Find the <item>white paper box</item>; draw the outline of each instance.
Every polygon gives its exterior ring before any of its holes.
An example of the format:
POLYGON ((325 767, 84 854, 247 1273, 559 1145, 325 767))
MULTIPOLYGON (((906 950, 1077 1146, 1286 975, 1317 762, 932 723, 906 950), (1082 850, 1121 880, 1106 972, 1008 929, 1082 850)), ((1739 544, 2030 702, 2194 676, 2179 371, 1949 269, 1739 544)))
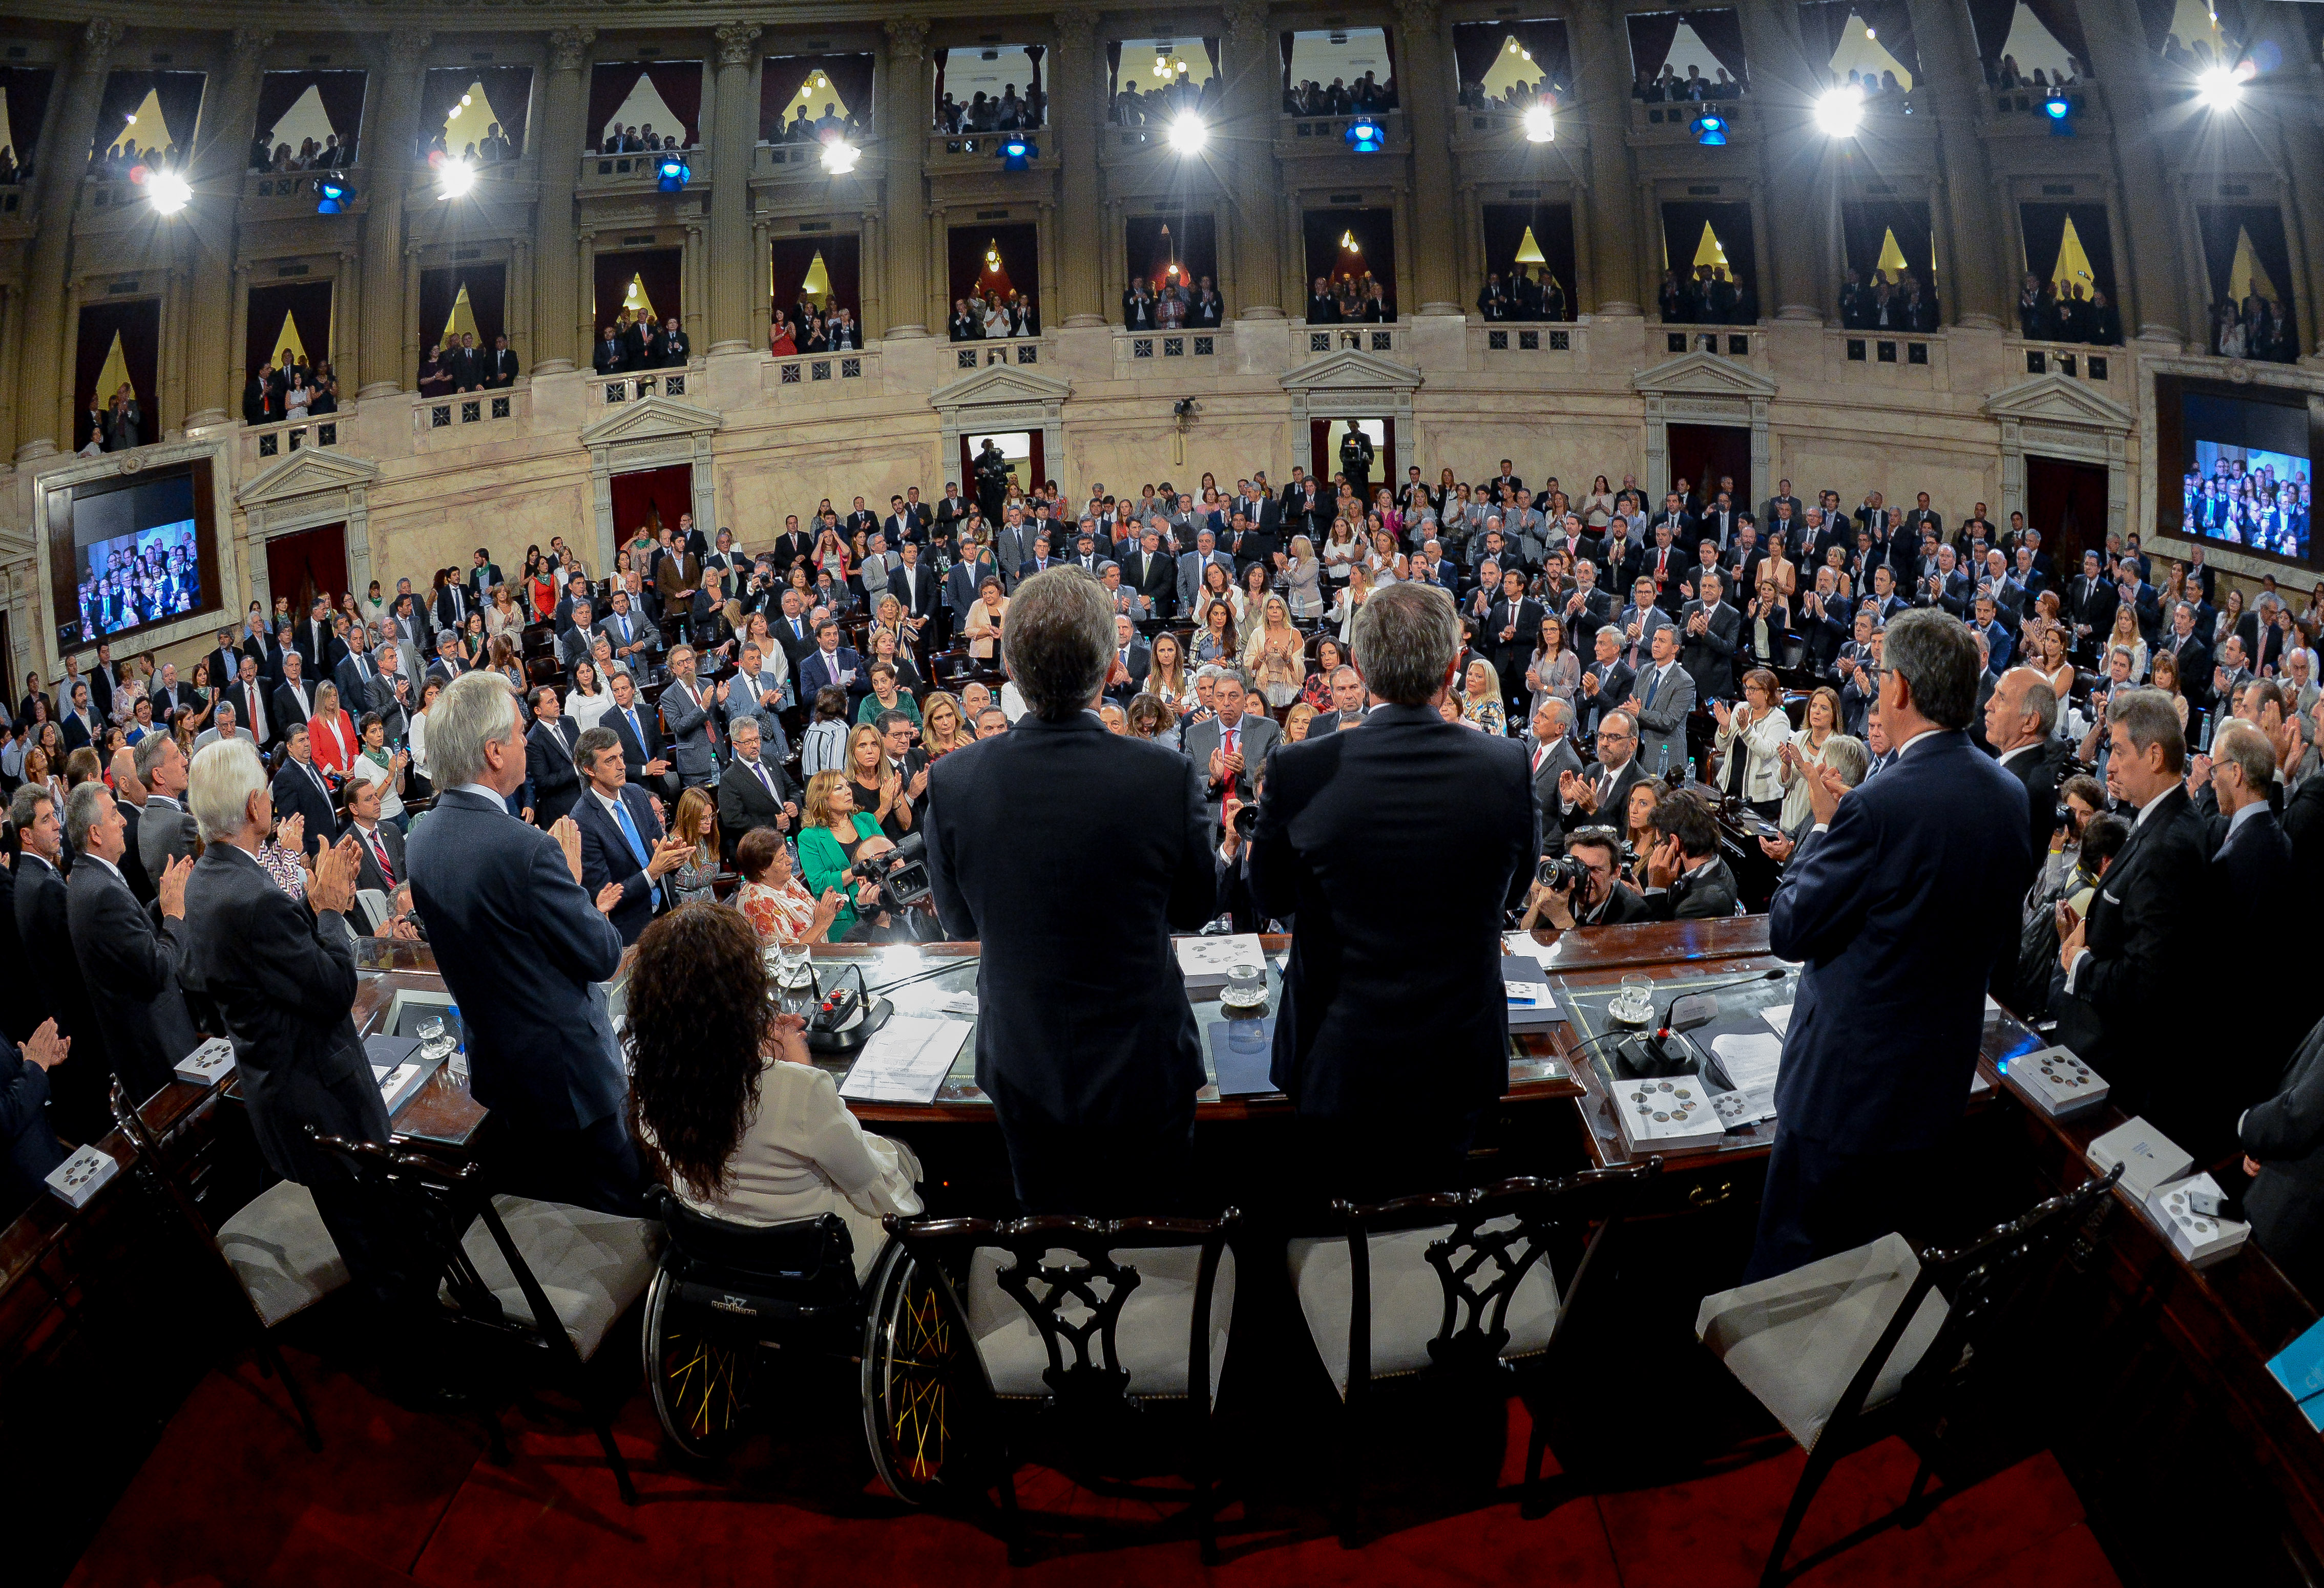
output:
POLYGON ((187 1083, 205 1087, 217 1083, 234 1071, 235 1065, 235 1050, 231 1042, 224 1038, 212 1038, 176 1062, 174 1069, 175 1079, 187 1083))
POLYGON ((2142 1202, 2158 1187, 2184 1176, 2193 1163, 2190 1155, 2142 1117, 2135 1117, 2094 1140, 2087 1152, 2088 1161, 2102 1172, 2120 1164, 2124 1167, 2119 1184, 2142 1202))
POLYGON ((2189 1204, 2189 1192, 2200 1191, 2218 1197, 2222 1192, 2209 1172, 2161 1186, 2145 1201, 2146 1209, 2181 1255, 2191 1263, 2201 1263, 2233 1253, 2249 1238, 2250 1225, 2196 1212, 2189 1204))
POLYGON ((82 1145, 46 1177, 45 1183, 50 1192, 72 1208, 80 1209, 119 1172, 117 1161, 94 1145, 82 1145))
POLYGON ((2009 1060, 2005 1076, 2024 1097, 2054 1118, 2080 1113, 2105 1100, 2110 1090, 2108 1084, 2069 1050, 2053 1045, 2009 1060))

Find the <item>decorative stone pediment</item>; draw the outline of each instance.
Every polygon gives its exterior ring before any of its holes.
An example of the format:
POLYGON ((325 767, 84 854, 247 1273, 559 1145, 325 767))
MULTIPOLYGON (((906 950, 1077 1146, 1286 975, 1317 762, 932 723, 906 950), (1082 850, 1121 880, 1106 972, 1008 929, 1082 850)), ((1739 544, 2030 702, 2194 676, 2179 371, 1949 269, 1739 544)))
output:
POLYGON ((320 493, 365 490, 378 481, 381 471, 375 463, 331 449, 307 449, 299 450, 257 474, 235 492, 236 505, 252 513, 271 504, 286 504, 320 493))
POLYGON ((1419 369, 1363 350, 1342 348, 1291 369, 1278 379, 1285 390, 1296 393, 1330 393, 1342 391, 1394 390, 1408 395, 1424 381, 1419 369))
POLYGON ((715 411, 658 394, 620 407, 618 410, 585 428, 580 435, 582 444, 592 448, 706 434, 721 428, 724 418, 715 411))
POLYGON ((1777 382, 1743 364, 1720 355, 1696 351, 1637 372, 1633 378, 1634 388, 1643 394, 1670 398, 1704 397, 1744 399, 1773 398, 1777 390, 1777 382))
POLYGON ((1984 406, 1985 414, 1998 421, 2098 429, 2126 436, 2135 421, 2131 411, 2093 390, 2086 383, 2053 372, 2028 380, 1989 395, 1984 406))
POLYGON ((1070 381, 1014 365, 994 363, 936 390, 929 397, 930 405, 941 411, 967 406, 1061 404, 1070 394, 1070 381))

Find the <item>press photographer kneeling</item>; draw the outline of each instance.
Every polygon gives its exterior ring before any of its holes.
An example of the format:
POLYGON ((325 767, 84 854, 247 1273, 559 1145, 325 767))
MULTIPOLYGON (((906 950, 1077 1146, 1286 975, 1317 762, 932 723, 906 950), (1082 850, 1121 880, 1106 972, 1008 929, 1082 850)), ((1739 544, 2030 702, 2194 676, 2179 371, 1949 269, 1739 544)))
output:
POLYGON ((1587 826, 1568 835, 1563 856, 1543 858, 1519 925, 1545 942, 1554 942, 1560 932, 1579 926, 1620 925, 1650 918, 1645 898, 1618 880, 1626 847, 1613 828, 1587 826))

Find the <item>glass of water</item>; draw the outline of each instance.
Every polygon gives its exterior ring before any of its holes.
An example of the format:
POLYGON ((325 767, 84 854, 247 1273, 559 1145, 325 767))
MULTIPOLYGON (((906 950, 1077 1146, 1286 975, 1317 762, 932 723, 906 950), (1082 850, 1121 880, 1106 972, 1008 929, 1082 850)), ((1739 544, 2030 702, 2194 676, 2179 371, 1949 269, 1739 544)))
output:
POLYGON ((444 1018, 430 1015, 418 1025, 415 1032, 420 1042, 420 1056, 431 1061, 443 1060, 451 1052, 453 1044, 444 1018))

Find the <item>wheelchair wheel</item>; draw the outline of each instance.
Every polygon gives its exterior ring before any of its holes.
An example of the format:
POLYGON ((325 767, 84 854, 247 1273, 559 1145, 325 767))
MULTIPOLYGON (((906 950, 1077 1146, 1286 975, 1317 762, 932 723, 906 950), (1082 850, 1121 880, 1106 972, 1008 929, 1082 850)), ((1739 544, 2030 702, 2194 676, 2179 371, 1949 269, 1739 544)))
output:
POLYGON ((706 1326, 702 1317, 677 1302, 678 1287, 666 1268, 658 1271, 649 1288, 642 1332, 643 1365, 655 1411, 669 1443, 688 1458, 706 1461, 720 1456, 740 1438, 757 1363, 758 1345, 745 1335, 706 1326))
POLYGON ((867 1444, 880 1478, 896 1496, 915 1506, 934 1502, 941 1491, 973 1488, 980 1412, 988 1395, 981 1363, 949 1286, 941 1275, 891 1241, 874 1276, 862 1356, 862 1400, 867 1444))

